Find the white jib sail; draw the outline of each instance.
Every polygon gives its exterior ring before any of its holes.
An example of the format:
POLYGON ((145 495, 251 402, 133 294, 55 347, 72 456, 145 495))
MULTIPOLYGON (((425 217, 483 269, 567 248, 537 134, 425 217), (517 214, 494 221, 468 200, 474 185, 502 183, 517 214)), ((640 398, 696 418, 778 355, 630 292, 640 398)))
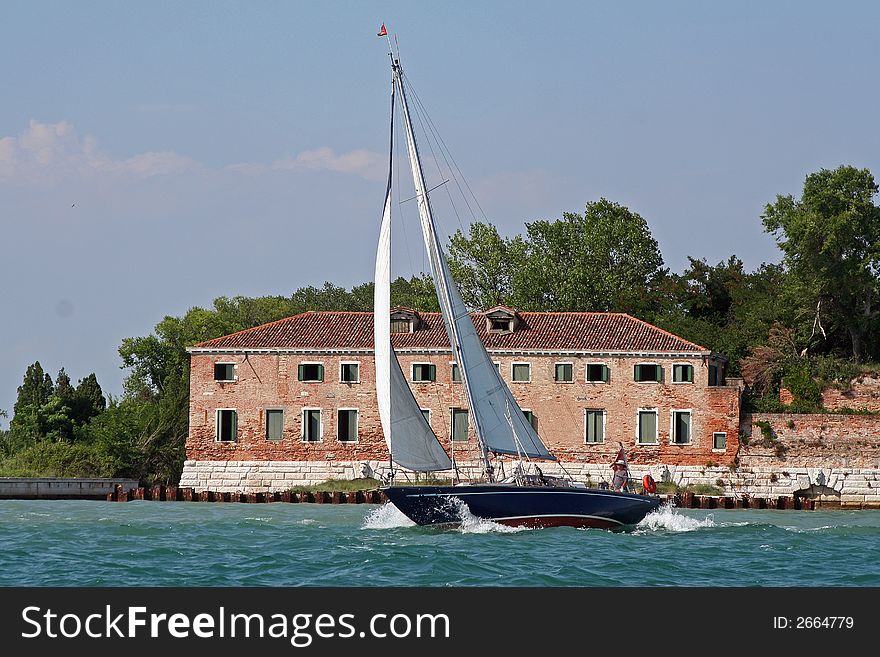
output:
POLYGON ((432 431, 411 391, 391 345, 390 328, 391 213, 391 179, 390 172, 377 251, 374 281, 374 345, 377 400, 384 437, 393 461, 405 468, 421 472, 448 470, 452 467, 451 461, 432 431))

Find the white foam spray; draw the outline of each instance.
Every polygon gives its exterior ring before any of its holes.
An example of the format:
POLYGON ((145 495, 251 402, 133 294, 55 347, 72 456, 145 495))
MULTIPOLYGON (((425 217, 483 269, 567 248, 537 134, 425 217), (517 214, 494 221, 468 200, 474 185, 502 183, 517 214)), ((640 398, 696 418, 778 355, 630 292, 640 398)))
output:
POLYGON ((714 515, 710 514, 705 519, 701 520, 684 515, 678 512, 672 504, 663 504, 657 510, 650 512, 636 527, 636 531, 657 531, 688 532, 716 526, 714 515))
POLYGON ((408 518, 391 502, 387 502, 376 509, 369 511, 365 517, 362 528, 367 529, 389 529, 402 527, 415 526, 414 522, 408 518))
POLYGON ((473 515, 470 511, 466 504, 457 498, 451 498, 450 502, 454 503, 457 508, 457 513, 461 521, 461 525, 456 529, 462 533, 471 534, 504 533, 515 533, 523 531, 529 531, 528 527, 507 526, 493 521, 484 519, 473 515))

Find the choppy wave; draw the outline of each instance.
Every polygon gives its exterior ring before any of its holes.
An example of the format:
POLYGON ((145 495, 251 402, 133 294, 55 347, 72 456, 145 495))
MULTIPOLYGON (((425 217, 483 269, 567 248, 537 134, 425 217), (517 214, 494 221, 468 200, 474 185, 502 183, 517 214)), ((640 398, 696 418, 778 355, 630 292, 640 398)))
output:
POLYGON ((503 525, 493 521, 474 516, 464 502, 457 498, 451 498, 456 503, 458 516, 461 520, 461 525, 457 529, 460 533, 471 534, 508 533, 515 533, 529 530, 529 528, 503 525))
POLYGON ((0 501, 0 586, 663 586, 880 586, 880 564, 871 559, 852 559, 853 554, 874 555, 880 542, 880 513, 873 511, 698 510, 664 507, 649 516, 632 532, 572 531, 565 529, 523 530, 462 514, 462 524, 454 529, 417 528, 392 504, 363 506, 355 505, 284 504, 260 507, 244 504, 155 503, 121 504, 99 501, 0 501), (822 568, 804 568, 797 554, 810 554, 822 562, 822 568), (724 554, 724 568, 718 568, 718 554, 724 554))
POLYGON ((391 502, 387 502, 376 509, 370 511, 366 516, 362 527, 365 529, 388 529, 411 526, 416 524, 407 517, 391 502))
POLYGON ((655 531, 688 532, 716 526, 714 515, 712 514, 701 520, 684 515, 677 511, 672 504, 664 504, 654 511, 650 513, 637 525, 636 530, 655 531))

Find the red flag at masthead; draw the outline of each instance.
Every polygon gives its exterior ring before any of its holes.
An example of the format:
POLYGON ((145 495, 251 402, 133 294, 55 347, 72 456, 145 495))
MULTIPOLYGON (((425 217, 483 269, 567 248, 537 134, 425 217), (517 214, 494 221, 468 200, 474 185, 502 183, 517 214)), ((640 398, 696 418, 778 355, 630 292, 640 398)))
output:
POLYGON ((383 22, 377 35, 378 36, 382 37, 383 36, 387 36, 387 31, 385 26, 383 22))

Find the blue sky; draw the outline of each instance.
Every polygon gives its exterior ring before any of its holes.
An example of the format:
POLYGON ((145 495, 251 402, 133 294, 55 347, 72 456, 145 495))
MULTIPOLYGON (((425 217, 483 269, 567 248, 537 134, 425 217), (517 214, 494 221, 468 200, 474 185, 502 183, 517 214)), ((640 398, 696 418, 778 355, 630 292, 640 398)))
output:
MULTIPOLYGON (((123 337, 147 334, 163 316, 210 304, 216 296, 283 294, 328 280, 345 287, 371 279, 386 157, 389 74, 386 49, 375 33, 382 21, 398 37, 406 71, 486 214, 507 235, 519 233, 527 221, 557 218, 603 196, 629 207, 647 220, 670 269, 682 271, 689 255, 717 262, 735 253, 751 268, 780 258, 772 238, 761 230, 760 213, 777 194, 799 194, 807 173, 848 163, 880 173, 880 134, 877 123, 880 6, 867 2, 366 2, 34 2, 0 6, 0 245, 0 282, 3 298, 0 326, 0 408, 11 411, 25 367, 36 359, 54 376, 63 365, 75 382, 94 371, 105 390, 118 396, 124 375, 116 349, 123 337)), ((421 270, 422 255, 414 248, 399 260, 403 276, 421 270)), ((443 225, 449 233, 460 226, 454 218, 443 225)))

